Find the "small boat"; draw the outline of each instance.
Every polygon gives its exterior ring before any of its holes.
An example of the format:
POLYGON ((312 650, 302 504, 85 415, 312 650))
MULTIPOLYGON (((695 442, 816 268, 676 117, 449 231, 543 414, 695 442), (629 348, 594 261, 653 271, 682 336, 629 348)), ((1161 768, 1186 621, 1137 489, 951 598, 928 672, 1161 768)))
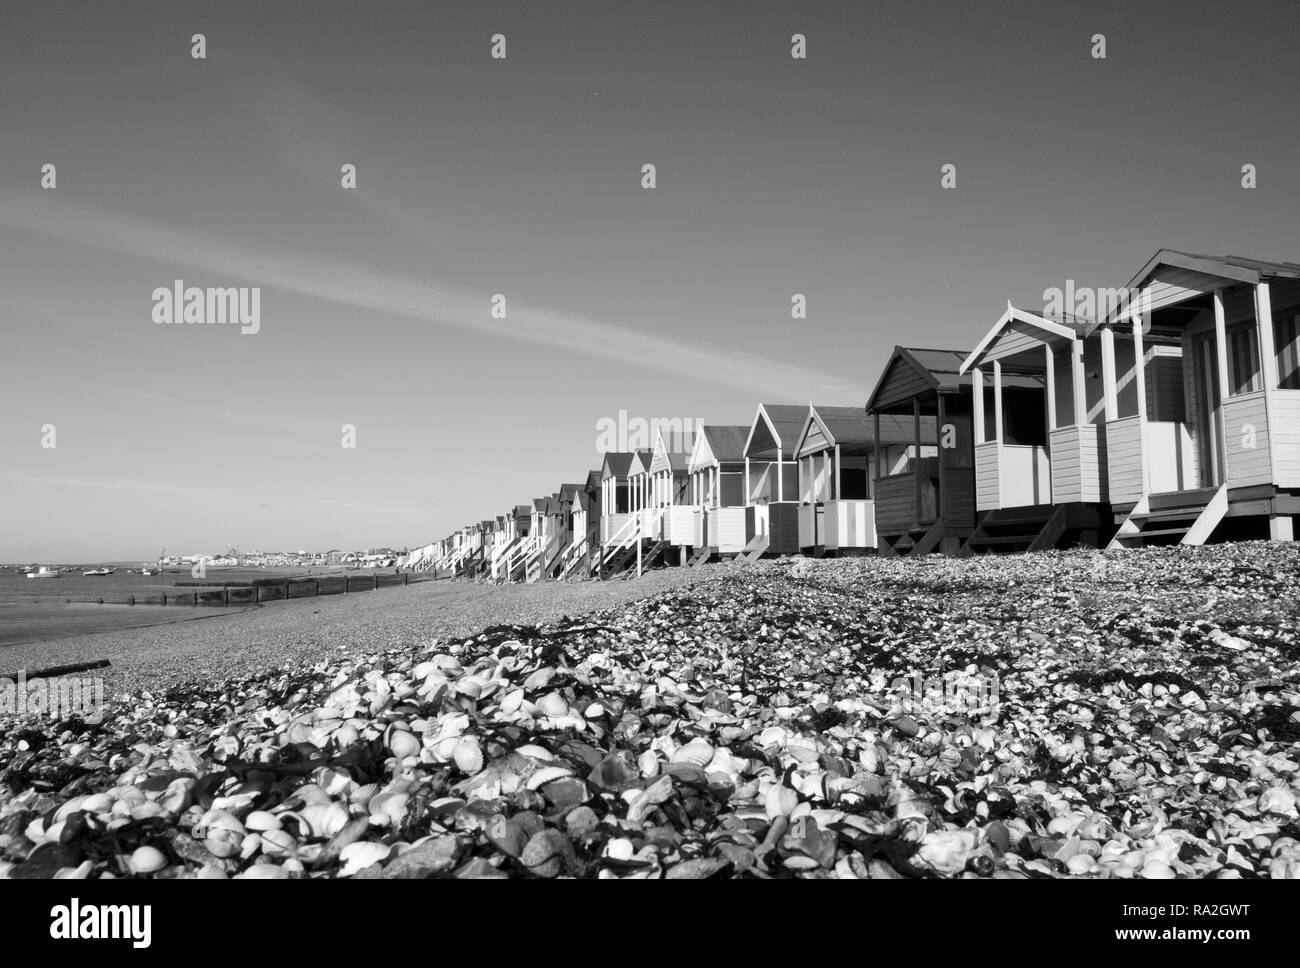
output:
POLYGON ((47 566, 40 566, 38 570, 28 571, 26 577, 30 579, 39 578, 58 578, 62 576, 57 569, 53 569, 47 566))
POLYGON ((159 574, 161 570, 157 569, 142 568, 139 573, 140 575, 145 576, 151 576, 159 574))
POLYGON ((102 568, 98 569, 93 569, 82 571, 83 576, 105 576, 113 574, 114 569, 108 568, 102 568))

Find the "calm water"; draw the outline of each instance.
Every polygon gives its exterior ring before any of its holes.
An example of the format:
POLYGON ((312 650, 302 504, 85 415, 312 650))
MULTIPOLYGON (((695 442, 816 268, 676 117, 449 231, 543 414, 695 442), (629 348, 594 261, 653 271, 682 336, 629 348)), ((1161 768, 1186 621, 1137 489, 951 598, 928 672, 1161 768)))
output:
MULTIPOLYGON (((237 610, 237 606, 205 605, 189 606, 189 597, 196 591, 219 591, 224 583, 245 584, 260 580, 306 577, 339 580, 345 574, 363 582, 376 572, 369 569, 343 571, 339 568, 208 568, 203 582, 193 578, 188 566, 165 570, 159 575, 126 574, 125 567, 139 568, 138 561, 121 566, 110 576, 88 577, 81 574, 89 565, 81 565, 55 579, 29 579, 7 567, 0 571, 0 646, 90 634, 98 632, 192 620, 237 610), (164 593, 172 604, 164 607, 159 603, 164 593), (179 595, 185 597, 185 605, 176 604, 179 595), (137 605, 126 604, 135 595, 137 605)), ((380 575, 391 575, 394 569, 381 569, 380 575)), ((64 567, 51 561, 50 567, 64 567)))

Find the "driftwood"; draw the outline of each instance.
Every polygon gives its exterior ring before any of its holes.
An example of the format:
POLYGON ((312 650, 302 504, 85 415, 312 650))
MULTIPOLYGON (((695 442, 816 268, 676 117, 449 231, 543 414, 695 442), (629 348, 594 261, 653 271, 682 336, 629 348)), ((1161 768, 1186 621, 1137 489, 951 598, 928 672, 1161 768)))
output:
POLYGON ((6 677, 10 682, 17 681, 22 676, 28 681, 35 679, 65 675, 110 667, 110 661, 105 659, 95 661, 58 666, 21 673, 15 673, 6 677))

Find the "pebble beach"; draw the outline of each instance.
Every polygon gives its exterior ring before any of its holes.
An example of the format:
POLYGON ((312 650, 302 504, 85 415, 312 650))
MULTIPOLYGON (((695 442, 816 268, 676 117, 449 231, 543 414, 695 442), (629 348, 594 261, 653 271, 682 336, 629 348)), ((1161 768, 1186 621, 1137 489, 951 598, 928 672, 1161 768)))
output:
MULTIPOLYGON (((1300 641, 1300 554, 1292 543, 1253 543, 1101 554, 1084 550, 1009 557, 776 561, 661 572, 622 582, 497 587, 445 582, 235 614, 216 620, 41 645, 42 663, 109 657, 114 690, 125 694, 98 723, 5 720, 0 748, 0 873, 7 877, 454 878, 1292 878, 1300 876, 1300 641)), ((11 666, 30 660, 8 647, 11 666)))

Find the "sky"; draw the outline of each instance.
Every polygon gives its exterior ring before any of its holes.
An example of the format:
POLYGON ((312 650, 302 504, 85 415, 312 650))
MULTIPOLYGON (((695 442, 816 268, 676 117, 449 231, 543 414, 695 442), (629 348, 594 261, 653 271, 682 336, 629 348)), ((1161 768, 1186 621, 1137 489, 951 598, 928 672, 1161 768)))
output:
POLYGON ((1300 261, 1298 6, 1293 3, 1214 3, 562 2, 17 2, 5 0, 0 22, 0 562, 145 560, 158 553, 416 546, 584 477, 596 465, 600 421, 640 416, 748 424, 759 401, 861 406, 895 344, 969 350, 1011 302, 1034 307, 1049 287, 1122 286, 1160 247, 1300 261), (259 329, 155 323, 153 292, 180 279, 186 286, 260 288, 259 329), (794 293, 807 297, 807 319, 790 318, 794 293), (791 58, 792 34, 805 35, 807 58, 791 58), (1257 187, 1242 189, 1242 165, 1256 166, 1257 187), (494 33, 506 36, 506 58, 490 57, 494 33), (356 188, 342 188, 342 165, 356 165, 356 188), (941 187, 941 166, 956 166, 956 187, 941 187), (491 316, 492 295, 505 295, 506 318, 491 316), (1106 58, 1092 57, 1094 34, 1106 36, 1106 58), (206 58, 192 57, 193 34, 204 34, 206 58), (41 187, 45 164, 55 164, 55 188, 41 187), (655 187, 642 187, 644 164, 655 165, 655 187))

